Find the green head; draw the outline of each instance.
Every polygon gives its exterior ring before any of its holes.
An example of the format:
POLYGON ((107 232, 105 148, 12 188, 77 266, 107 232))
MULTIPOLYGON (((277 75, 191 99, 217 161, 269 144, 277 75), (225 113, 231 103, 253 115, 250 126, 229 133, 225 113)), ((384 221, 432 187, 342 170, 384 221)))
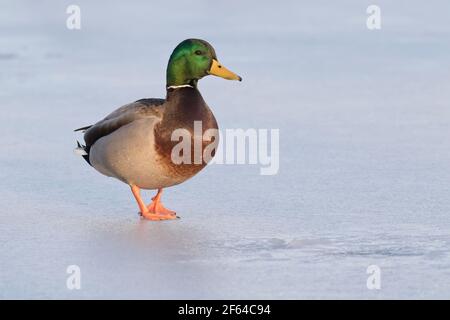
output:
POLYGON ((171 86, 190 85, 196 87, 197 81, 207 75, 214 75, 231 80, 242 80, 242 78, 225 68, 218 62, 214 48, 206 41, 198 39, 187 39, 182 42, 175 48, 170 57, 167 69, 167 87, 171 86))

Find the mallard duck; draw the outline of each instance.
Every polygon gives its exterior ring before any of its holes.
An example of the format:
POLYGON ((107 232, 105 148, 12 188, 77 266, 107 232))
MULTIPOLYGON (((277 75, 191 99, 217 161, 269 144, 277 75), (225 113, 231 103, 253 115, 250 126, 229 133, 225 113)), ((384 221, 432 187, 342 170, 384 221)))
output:
MULTIPOLYGON (((171 157, 172 150, 179 141, 172 141, 172 133, 177 129, 186 129, 194 140, 194 121, 201 121, 203 133, 210 129, 218 129, 217 122, 212 112, 203 99, 197 87, 198 80, 208 75, 213 75, 232 80, 242 80, 242 78, 229 70, 219 63, 214 49, 208 42, 198 39, 186 39, 176 46, 169 59, 166 75, 166 99, 151 98, 141 99, 123 106, 114 111, 96 124, 74 130, 84 132, 85 145, 78 143, 77 153, 83 156, 87 163, 104 175, 115 178, 129 185, 143 218, 151 220, 170 220, 178 218, 176 213, 164 207, 161 201, 162 189, 179 184, 195 175, 207 165, 207 158, 199 162, 183 163, 175 163, 171 157), (146 205, 140 194, 141 189, 156 189, 157 193, 150 204, 146 205)), ((202 140, 202 150, 212 141, 202 140)), ((214 144, 219 144, 216 137, 214 144)))

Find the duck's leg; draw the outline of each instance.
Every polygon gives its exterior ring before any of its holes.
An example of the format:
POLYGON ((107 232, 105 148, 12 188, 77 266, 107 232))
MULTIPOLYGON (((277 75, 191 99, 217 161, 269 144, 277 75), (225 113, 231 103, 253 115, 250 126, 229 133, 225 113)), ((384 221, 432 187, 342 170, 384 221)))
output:
POLYGON ((152 199, 152 203, 150 203, 147 207, 148 211, 152 213, 165 216, 170 216, 174 218, 176 218, 176 212, 168 209, 164 207, 161 201, 162 192, 163 188, 159 188, 157 193, 152 199))
POLYGON ((160 214, 153 211, 149 210, 142 199, 140 193, 140 188, 134 185, 130 185, 131 189, 132 192, 138 204, 142 217, 149 220, 159 221, 160 220, 169 220, 176 219, 176 216, 173 214, 160 214))

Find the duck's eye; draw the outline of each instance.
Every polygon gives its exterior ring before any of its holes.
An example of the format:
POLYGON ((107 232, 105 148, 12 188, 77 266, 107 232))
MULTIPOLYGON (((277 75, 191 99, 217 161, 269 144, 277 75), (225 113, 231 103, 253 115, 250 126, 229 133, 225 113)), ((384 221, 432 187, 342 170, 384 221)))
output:
POLYGON ((202 55, 202 51, 200 50, 196 50, 195 53, 197 55, 202 55))

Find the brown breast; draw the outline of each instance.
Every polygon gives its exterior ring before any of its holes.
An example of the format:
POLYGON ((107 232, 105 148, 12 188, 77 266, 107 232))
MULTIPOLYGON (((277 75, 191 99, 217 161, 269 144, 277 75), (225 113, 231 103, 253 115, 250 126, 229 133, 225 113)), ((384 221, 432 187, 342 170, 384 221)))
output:
POLYGON ((203 99, 199 91, 195 88, 181 88, 168 91, 162 119, 155 127, 155 144, 156 150, 160 157, 159 162, 167 168, 167 174, 184 179, 190 178, 206 166, 209 159, 204 157, 205 149, 208 154, 214 155, 216 149, 219 141, 217 135, 212 137, 204 135, 206 131, 211 134, 211 129, 219 130, 215 117, 203 99), (181 160, 177 157, 182 157, 184 163, 175 163, 181 160), (175 136, 172 135, 176 129, 182 129, 175 132, 175 136), (173 142, 172 138, 179 138, 173 142), (182 137, 178 134, 185 133, 182 137), (173 151, 176 158, 173 158, 173 151))

